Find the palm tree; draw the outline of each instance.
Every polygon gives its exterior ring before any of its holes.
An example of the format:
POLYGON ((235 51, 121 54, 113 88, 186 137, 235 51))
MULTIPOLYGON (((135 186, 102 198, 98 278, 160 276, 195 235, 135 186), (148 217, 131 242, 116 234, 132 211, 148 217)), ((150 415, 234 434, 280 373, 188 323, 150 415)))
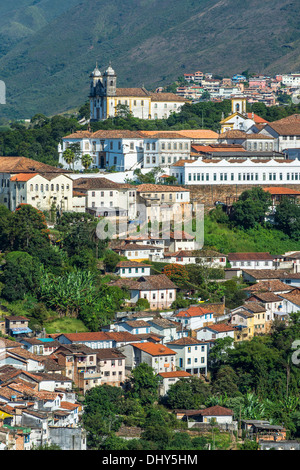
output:
POLYGON ((83 156, 82 154, 81 160, 82 164, 86 171, 88 169, 93 161, 93 158, 88 154, 84 154, 83 156))
POLYGON ((66 162, 69 166, 69 170, 71 166, 75 159, 75 155, 73 151, 69 148, 67 148, 63 153, 63 157, 66 162))

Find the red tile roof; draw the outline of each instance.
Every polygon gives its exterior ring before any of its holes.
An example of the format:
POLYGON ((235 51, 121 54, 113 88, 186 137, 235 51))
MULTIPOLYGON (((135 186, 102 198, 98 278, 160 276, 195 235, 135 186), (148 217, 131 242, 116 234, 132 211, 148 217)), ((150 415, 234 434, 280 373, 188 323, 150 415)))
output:
MULTIPOLYGON (((136 189, 138 193, 145 192, 162 192, 166 193, 171 192, 189 192, 190 190, 181 186, 157 185, 159 184, 140 184, 142 185, 135 186, 134 189, 136 189)), ((184 160, 187 161, 189 160, 184 160)))
POLYGON ((283 187, 266 187, 268 188, 263 188, 265 192, 269 192, 272 195, 300 195, 300 191, 298 191, 294 189, 283 187))
POLYGON ((221 323, 217 324, 213 324, 203 328, 208 328, 217 332, 225 332, 234 331, 235 329, 235 328, 229 325, 221 323))
POLYGON ((269 260, 273 260, 274 258, 273 256, 268 253, 248 252, 243 253, 239 252, 240 253, 230 253, 227 255, 229 262, 234 261, 242 261, 247 260, 245 261, 258 260, 264 260, 262 261, 269 260))
POLYGON ((150 264, 146 264, 139 262, 135 261, 131 261, 130 260, 126 261, 120 261, 117 265, 116 267, 150 267, 152 266, 150 264))
POLYGON ((197 306, 193 307, 189 307, 188 309, 180 311, 173 316, 178 317, 193 317, 202 316, 206 314, 210 314, 213 313, 212 311, 204 308, 200 306, 197 306))
POLYGON ((185 371, 174 371, 170 372, 162 372, 158 374, 160 376, 164 378, 176 378, 187 377, 191 377, 191 374, 185 371))
POLYGON ((200 411, 200 414, 204 416, 231 416, 233 415, 233 411, 230 409, 216 405, 217 406, 210 407, 200 411))
POLYGON ((203 341, 201 341, 195 338, 189 337, 182 337, 176 340, 166 343, 168 344, 176 346, 177 345, 181 346, 190 345, 194 345, 203 344, 203 341))
POLYGON ((36 161, 32 159, 20 156, 13 156, 9 157, 0 157, 0 163, 1 173, 11 173, 15 174, 20 173, 22 174, 27 173, 37 173, 41 174, 54 173, 62 174, 71 172, 68 170, 54 167, 41 162, 36 161))
POLYGON ((268 121, 267 121, 261 117, 254 113, 254 116, 253 113, 247 113, 248 119, 250 119, 254 120, 256 124, 268 123, 268 121))
POLYGON ((169 348, 161 344, 158 344, 150 342, 145 342, 147 343, 133 343, 132 346, 153 356, 176 355, 176 352, 169 348))
POLYGON ((29 174, 23 173, 18 173, 20 174, 11 177, 10 180, 10 181, 15 182, 19 181, 22 182, 26 182, 35 176, 39 175, 38 174, 38 173, 29 174))

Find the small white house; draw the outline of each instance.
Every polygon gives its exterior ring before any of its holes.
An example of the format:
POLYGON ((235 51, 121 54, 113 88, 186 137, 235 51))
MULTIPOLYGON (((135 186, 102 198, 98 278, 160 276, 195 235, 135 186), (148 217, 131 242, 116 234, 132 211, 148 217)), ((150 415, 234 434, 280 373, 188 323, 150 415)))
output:
POLYGON ((116 274, 121 277, 124 278, 132 278, 139 277, 143 275, 146 276, 150 276, 151 272, 151 265, 127 260, 129 261, 122 261, 117 264, 116 269, 116 274))
POLYGON ((261 269, 265 270, 268 269, 275 269, 274 257, 268 253, 228 253, 228 260, 232 268, 238 268, 247 267, 247 269, 256 269, 254 270, 261 269))
POLYGON ((146 245, 130 243, 120 247, 112 249, 120 255, 125 257, 129 260, 134 261, 142 261, 147 260, 152 256, 159 257, 157 258, 162 259, 164 250, 163 247, 152 245, 146 245))
POLYGON ((216 406, 210 407, 203 410, 187 412, 188 417, 204 423, 209 423, 214 420, 217 424, 233 424, 233 410, 217 405, 216 406))
POLYGON ((214 316, 212 311, 200 306, 191 306, 187 309, 183 309, 172 315, 171 319, 175 321, 180 323, 184 328, 195 330, 204 326, 215 322, 214 316))
POLYGON ((176 367, 175 357, 177 352, 159 343, 158 344, 150 342, 145 342, 143 343, 137 343, 125 345, 122 349, 123 354, 126 356, 125 365, 129 370, 133 369, 143 363, 147 364, 154 369, 155 373, 175 371, 176 367))
POLYGON ((183 337, 172 342, 171 341, 166 344, 176 352, 176 366, 185 371, 193 375, 198 375, 202 373, 207 374, 207 365, 208 347, 208 343, 203 342, 191 337, 183 337))
POLYGON ((223 338, 229 337, 233 339, 234 339, 234 334, 235 328, 229 325, 221 323, 217 324, 216 322, 216 324, 208 326, 203 327, 197 330, 196 331, 196 336, 198 340, 207 341, 223 338))
POLYGON ((170 372, 162 372, 158 374, 158 376, 160 380, 160 387, 159 392, 161 396, 164 396, 168 394, 169 388, 177 382, 182 379, 187 379, 191 377, 191 376, 192 375, 185 371, 174 371, 170 372))

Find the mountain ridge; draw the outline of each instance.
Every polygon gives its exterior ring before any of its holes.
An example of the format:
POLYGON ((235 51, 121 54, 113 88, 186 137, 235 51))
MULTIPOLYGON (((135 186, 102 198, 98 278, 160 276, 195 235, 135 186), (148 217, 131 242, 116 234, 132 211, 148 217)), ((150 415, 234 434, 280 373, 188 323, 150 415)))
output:
MULTIPOLYGON (((66 111, 81 105, 87 99, 89 87, 89 75, 97 60, 100 68, 106 67, 110 61, 117 74, 119 87, 138 86, 145 85, 149 90, 159 85, 167 85, 183 73, 198 70, 229 76, 247 69, 257 73, 274 73, 296 71, 300 68, 300 33, 297 19, 300 15, 300 2, 287 0, 199 0, 112 0, 108 3, 103 0, 91 0, 84 2, 77 0, 68 0, 69 7, 59 11, 57 0, 52 19, 14 45, 0 60, 1 79, 7 83, 7 104, 0 107, 0 115, 13 118, 28 118, 39 112, 49 115, 66 111)), ((33 3, 51 11, 51 0, 35 1, 19 0, 26 8, 33 3)))

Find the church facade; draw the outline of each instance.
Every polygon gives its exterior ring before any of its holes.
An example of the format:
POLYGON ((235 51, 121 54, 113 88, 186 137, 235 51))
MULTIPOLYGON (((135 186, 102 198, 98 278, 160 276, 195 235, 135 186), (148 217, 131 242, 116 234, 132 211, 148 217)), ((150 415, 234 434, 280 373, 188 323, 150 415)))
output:
POLYGON ((188 101, 184 98, 172 93, 156 93, 150 92, 143 87, 137 88, 117 88, 117 75, 110 65, 103 74, 96 65, 96 67, 90 76, 90 92, 89 96, 90 104, 90 118, 91 122, 100 121, 117 116, 122 109, 126 109, 135 117, 142 119, 166 119, 173 113, 179 112, 183 104, 188 101))

